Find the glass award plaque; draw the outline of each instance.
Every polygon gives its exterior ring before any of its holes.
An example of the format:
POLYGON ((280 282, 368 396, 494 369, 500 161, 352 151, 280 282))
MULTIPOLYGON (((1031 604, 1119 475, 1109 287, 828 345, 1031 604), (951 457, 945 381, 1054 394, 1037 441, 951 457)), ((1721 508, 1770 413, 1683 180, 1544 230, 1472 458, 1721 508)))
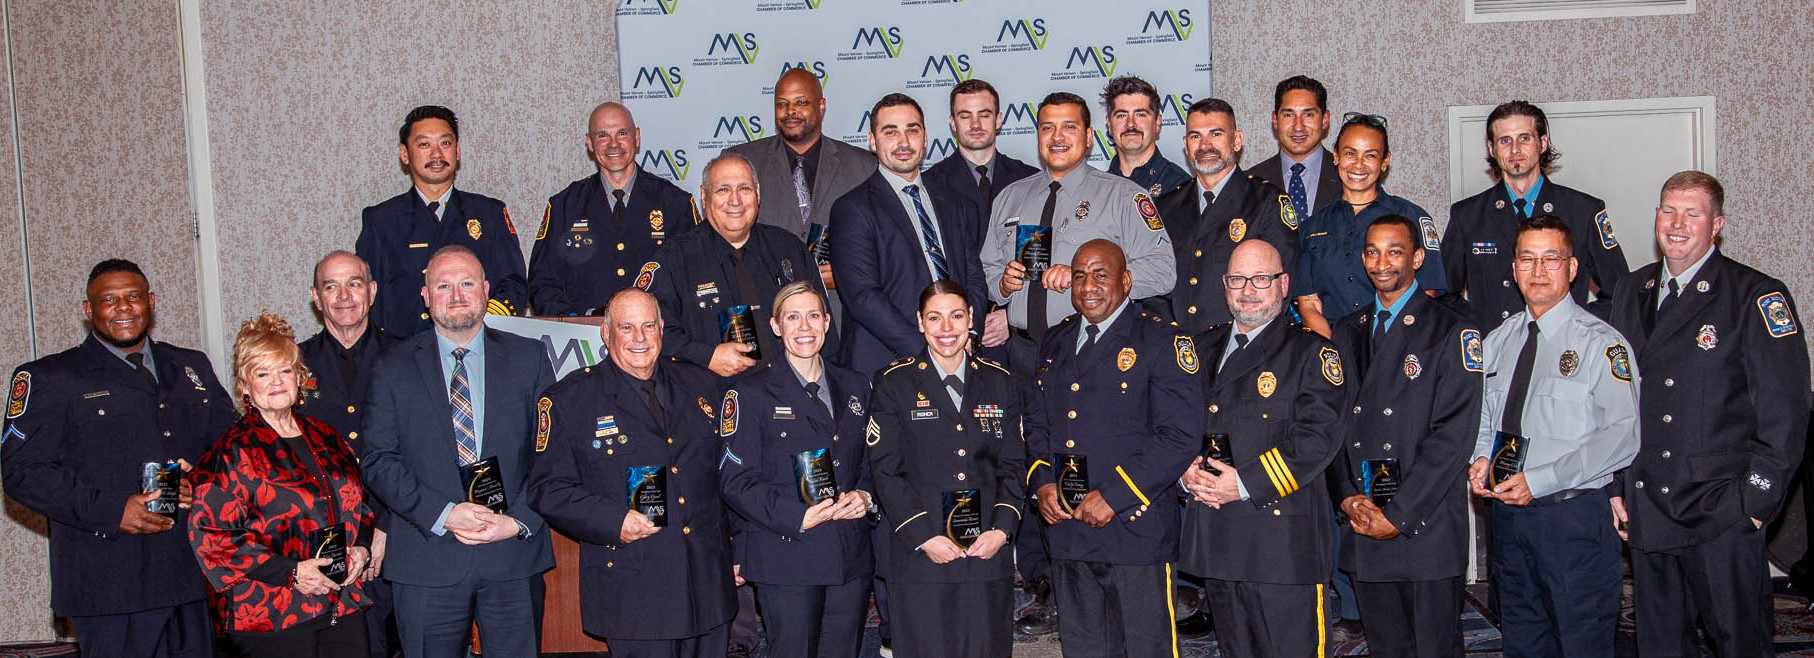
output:
POLYGON ((466 495, 466 501, 486 507, 496 513, 503 513, 508 507, 506 491, 498 463, 498 457, 494 456, 461 467, 461 473, 466 495))
POLYGON ((809 506, 838 496, 838 488, 831 458, 826 447, 796 453, 793 466, 801 501, 809 506))
POLYGON ((1394 458, 1362 460, 1362 492, 1377 506, 1384 507, 1395 495, 1400 483, 1399 459, 1394 458))
POLYGON ((1211 465, 1208 461, 1212 459, 1224 463, 1231 464, 1233 460, 1229 434, 1224 433, 1213 433, 1202 435, 1202 446, 1199 453, 1205 460, 1201 465, 1202 470, 1218 475, 1222 474, 1219 469, 1211 465))
POLYGON ((179 462, 172 460, 163 462, 147 462, 142 465, 141 478, 141 493, 157 493, 158 495, 145 503, 146 509, 150 512, 174 519, 179 513, 179 495, 182 472, 179 462))
POLYGON ((826 265, 831 263, 831 244, 829 240, 829 230, 827 225, 815 223, 810 225, 807 240, 809 254, 813 257, 817 265, 826 265))
POLYGON ((1021 263, 1026 269, 1028 281, 1036 281, 1051 264, 1051 227, 1021 224, 1017 228, 1015 247, 1015 260, 1021 263))
POLYGON ((1076 507, 1080 505, 1091 489, 1089 482, 1087 457, 1080 455, 1060 453, 1054 455, 1058 470, 1058 490, 1060 506, 1068 513, 1074 514, 1076 507))
POLYGON ((311 532, 309 542, 311 558, 325 558, 332 561, 328 564, 319 568, 321 573, 335 583, 343 584, 348 574, 348 547, 345 533, 340 527, 322 529, 311 532))
POLYGON ((941 492, 945 536, 961 548, 966 549, 979 537, 982 531, 982 516, 981 503, 978 489, 966 489, 941 492))
POLYGON ((751 351, 745 354, 749 358, 759 361, 763 359, 758 342, 758 330, 753 309, 748 305, 735 305, 718 311, 718 325, 721 336, 720 343, 741 343, 750 347, 751 351))
POLYGON ((630 507, 647 517, 655 527, 667 527, 667 502, 666 471, 662 465, 634 466, 626 468, 626 474, 628 489, 628 503, 630 507))
POLYGON ((1501 431, 1496 433, 1490 457, 1490 471, 1487 484, 1489 489, 1495 488, 1509 478, 1522 472, 1525 461, 1525 447, 1526 437, 1501 431))

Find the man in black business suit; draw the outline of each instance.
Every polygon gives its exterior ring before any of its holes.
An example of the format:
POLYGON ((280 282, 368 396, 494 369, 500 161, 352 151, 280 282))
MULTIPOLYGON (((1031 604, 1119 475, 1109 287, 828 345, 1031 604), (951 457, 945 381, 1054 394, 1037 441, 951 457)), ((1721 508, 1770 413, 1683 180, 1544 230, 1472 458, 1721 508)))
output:
POLYGON ((1287 191, 1299 219, 1307 219, 1324 206, 1336 200, 1342 189, 1332 154, 1322 144, 1330 131, 1326 89, 1318 80, 1300 75, 1279 82, 1275 88, 1275 104, 1271 120, 1272 129, 1279 145, 1278 153, 1249 170, 1287 191), (1298 183, 1293 184, 1294 173, 1298 183))
POLYGON ((897 358, 917 354, 926 342, 914 329, 919 294, 936 279, 948 279, 969 289, 973 316, 988 309, 976 235, 968 229, 985 221, 973 204, 957 199, 955 193, 934 193, 922 184, 920 169, 927 148, 922 109, 912 97, 894 92, 880 99, 871 111, 869 144, 881 164, 867 180, 834 202, 831 216, 837 229, 832 235, 832 252, 841 254, 835 271, 844 284, 841 296, 849 312, 843 328, 841 363, 867 377, 897 358))
MULTIPOLYGON (((779 134, 725 149, 750 161, 759 187, 765 190, 758 211, 758 222, 785 228, 805 243, 811 225, 828 226, 832 202, 867 178, 873 154, 835 139, 823 139, 822 124, 826 106, 820 81, 804 68, 790 68, 776 81, 774 92, 774 119, 779 134)), ((822 265, 819 272, 828 291, 836 288, 829 266, 822 265)))
MULTIPOLYGON (((1004 119, 999 110, 999 95, 989 82, 972 78, 951 88, 949 126, 957 147, 956 152, 928 168, 922 175, 925 187, 936 196, 952 197, 977 205, 980 221, 974 228, 973 248, 980 251, 997 192, 1009 184, 1037 173, 1040 169, 999 152, 995 144, 1004 119)), ((1010 335, 1005 307, 984 314, 981 336, 982 355, 998 362, 1006 363, 1006 350, 1000 348, 1010 335)), ((966 289, 973 291, 978 289, 964 282, 966 289)), ((978 314, 988 309, 978 307, 978 314)))
POLYGON ((543 596, 542 572, 554 567, 545 521, 531 509, 523 487, 534 449, 530 440, 539 393, 553 383, 552 371, 540 343, 486 328, 482 323, 489 287, 478 259, 463 247, 444 247, 429 260, 421 295, 430 312, 435 331, 420 333, 394 346, 378 363, 373 372, 361 467, 366 484, 393 513, 387 529, 390 556, 386 571, 394 586, 397 621, 405 655, 424 658, 462 658, 467 655, 469 630, 475 618, 488 655, 537 656, 543 596), (495 458, 508 505, 499 513, 468 500, 464 466, 495 458))

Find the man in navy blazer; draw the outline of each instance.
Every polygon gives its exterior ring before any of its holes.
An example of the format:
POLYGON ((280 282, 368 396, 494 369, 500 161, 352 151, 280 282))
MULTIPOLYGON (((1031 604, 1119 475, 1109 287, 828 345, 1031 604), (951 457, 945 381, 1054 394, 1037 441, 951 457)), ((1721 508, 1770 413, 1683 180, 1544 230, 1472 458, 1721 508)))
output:
POLYGON ((478 259, 462 246, 443 247, 429 261, 421 294, 435 326, 392 347, 374 368, 368 412, 361 467, 366 484, 393 513, 387 526, 389 558, 385 574, 393 581, 397 621, 405 655, 427 658, 462 658, 467 655, 469 630, 475 618, 486 653, 511 656, 537 656, 543 595, 542 573, 554 566, 544 520, 530 508, 524 485, 532 456, 531 436, 539 393, 553 383, 552 371, 540 343, 488 329, 482 324, 490 288, 478 259), (502 512, 469 501, 466 471, 493 458, 506 495, 502 512))
POLYGON ((970 291, 973 318, 987 309, 977 233, 970 228, 985 222, 974 205, 926 189, 919 176, 927 145, 922 111, 916 101, 903 93, 888 93, 872 108, 869 144, 880 165, 872 175, 832 205, 834 269, 847 313, 843 329, 840 361, 866 378, 896 358, 916 354, 924 348, 924 339, 914 328, 919 294, 936 279, 951 279, 970 291))

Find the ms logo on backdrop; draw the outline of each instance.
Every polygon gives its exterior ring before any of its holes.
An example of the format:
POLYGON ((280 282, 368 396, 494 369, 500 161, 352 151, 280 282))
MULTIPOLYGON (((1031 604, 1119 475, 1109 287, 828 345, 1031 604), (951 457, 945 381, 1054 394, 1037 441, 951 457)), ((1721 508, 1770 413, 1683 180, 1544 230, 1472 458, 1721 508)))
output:
POLYGON ((918 77, 906 81, 905 87, 909 89, 934 88, 948 87, 971 79, 974 73, 970 55, 966 53, 949 53, 928 56, 922 67, 922 71, 918 77))
POLYGON ((622 0, 617 11, 617 16, 672 15, 678 10, 679 0, 622 0))
MULTIPOLYGON (((775 77, 777 80, 790 69, 804 69, 812 73, 818 80, 822 90, 826 87, 828 80, 828 71, 824 60, 804 60, 802 61, 783 62, 775 77)), ((763 87, 762 95, 772 95, 774 91, 773 84, 769 83, 763 87)))
POLYGON ((756 35, 751 32, 726 32, 712 35, 708 50, 704 57, 693 59, 693 66, 708 66, 750 64, 755 62, 760 49, 756 35))
POLYGON ((1193 33, 1195 25, 1189 8, 1175 10, 1153 11, 1148 12, 1139 33, 1130 35, 1124 40, 1129 45, 1179 42, 1188 41, 1193 33))
POLYGON ((717 150, 763 138, 765 134, 761 115, 738 116, 718 116, 710 137, 698 143, 699 150, 717 150))
POLYGON ((1195 95, 1188 93, 1161 95, 1160 112, 1161 125, 1167 126, 1184 125, 1185 117, 1189 107, 1195 100, 1195 95))
POLYGON ((1011 103, 1002 108, 1003 123, 999 135, 1034 135, 1037 131, 1037 107, 1035 103, 1030 102, 1011 103))
POLYGON ((1067 57, 1064 69, 1051 73, 1049 79, 1054 81, 1096 78, 1109 78, 1113 76, 1118 65, 1114 47, 1110 44, 1100 46, 1083 46, 1073 47, 1067 57))
POLYGON ((898 26, 879 27, 863 27, 858 29, 848 50, 838 54, 837 61, 881 59, 892 59, 900 56, 904 42, 901 30, 898 26))
POLYGON ((627 100, 678 98, 681 94, 685 82, 679 66, 655 66, 638 68, 630 89, 624 92, 623 97, 627 100))
POLYGON ((1003 20, 993 43, 983 45, 981 52, 987 54, 1044 50, 1049 35, 1044 18, 1023 18, 1003 20))
POLYGON ((642 153, 638 163, 640 168, 678 183, 686 180, 690 165, 686 149, 672 149, 670 150, 646 150, 642 153))

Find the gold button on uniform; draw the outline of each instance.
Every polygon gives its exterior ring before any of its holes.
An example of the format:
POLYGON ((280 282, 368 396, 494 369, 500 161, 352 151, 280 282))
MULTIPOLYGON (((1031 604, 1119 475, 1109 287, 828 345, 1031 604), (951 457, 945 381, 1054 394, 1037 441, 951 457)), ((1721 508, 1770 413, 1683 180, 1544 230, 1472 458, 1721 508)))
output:
POLYGON ((1210 404, 1207 410, 1211 413, 1219 413, 1219 405, 1215 404, 1210 404))
POLYGON ((1074 392, 1080 390, 1080 384, 1074 382, 1070 386, 1070 390, 1074 392))
POLYGON ((1194 256, 1200 258, 1203 254, 1202 250, 1199 249, 1194 251, 1194 256))
POLYGON ((1075 419, 1077 416, 1076 410, 1067 411, 1067 418, 1071 419, 1075 419))
POLYGON ((686 503, 686 499, 682 496, 677 499, 678 504, 683 505, 686 503))
POLYGON ((623 268, 618 268, 615 273, 619 276, 624 276, 626 272, 623 268))
POLYGON ((1199 311, 1196 306, 1192 305, 1187 308, 1187 312, 1190 314, 1195 314, 1199 311))
POLYGON ((1074 440, 1066 440, 1064 445, 1068 448, 1074 448, 1075 444, 1074 440))
POLYGON ((1273 513, 1276 516, 1281 516, 1282 514, 1281 510, 1275 509, 1274 508, 1273 513))
POLYGON ((683 526, 682 530, 683 534, 688 535, 691 533, 690 526, 683 526))
POLYGON ((356 412, 356 410, 354 405, 349 405, 347 408, 347 413, 351 414, 356 412))
POLYGON ((424 312, 420 314, 420 318, 425 320, 429 319, 429 314, 426 312, 424 312))
POLYGON ((676 465, 675 467, 671 467, 671 473, 676 474, 678 474, 678 468, 676 465))
POLYGON ((356 440, 359 434, 356 430, 348 433, 349 440, 356 440))
POLYGON ((621 251, 625 250, 625 244, 620 242, 616 244, 616 250, 621 251))
POLYGON ((1193 286, 1198 285, 1199 279, 1194 276, 1188 279, 1188 284, 1193 286))

